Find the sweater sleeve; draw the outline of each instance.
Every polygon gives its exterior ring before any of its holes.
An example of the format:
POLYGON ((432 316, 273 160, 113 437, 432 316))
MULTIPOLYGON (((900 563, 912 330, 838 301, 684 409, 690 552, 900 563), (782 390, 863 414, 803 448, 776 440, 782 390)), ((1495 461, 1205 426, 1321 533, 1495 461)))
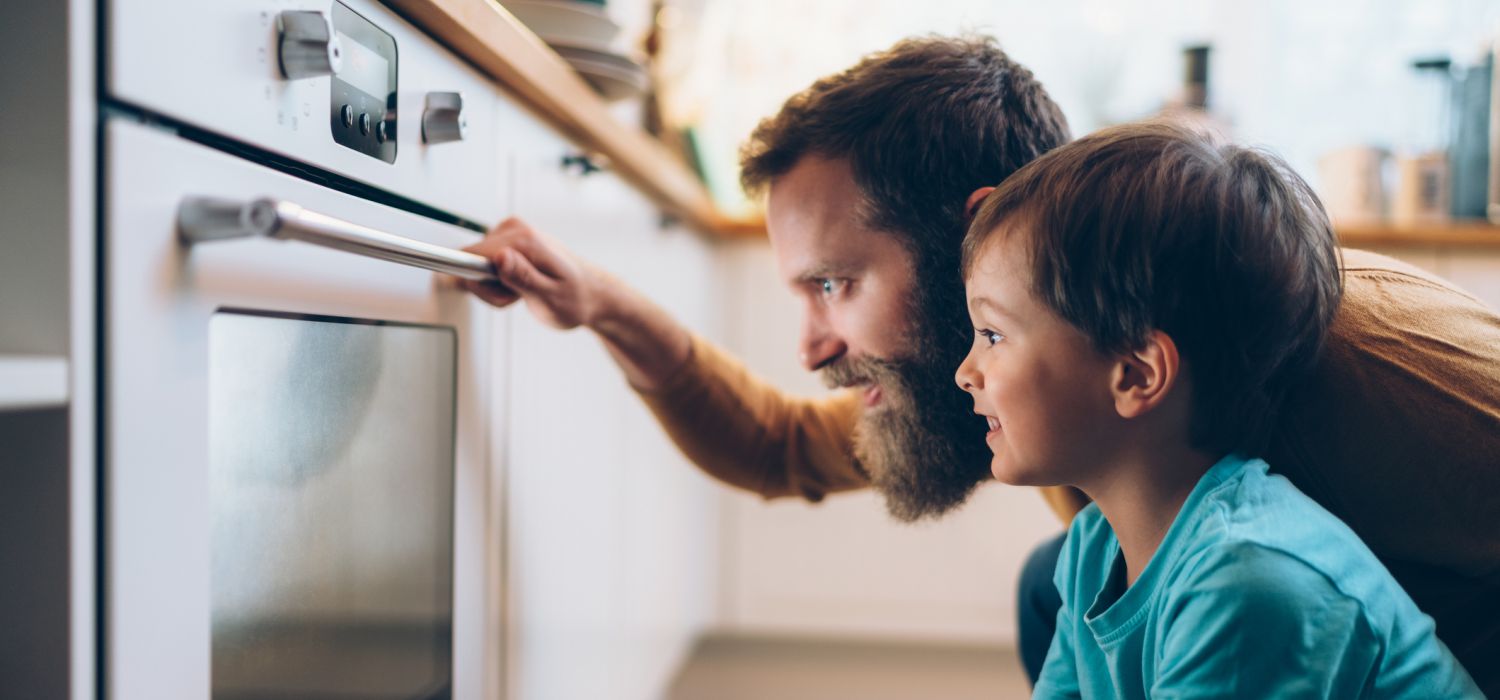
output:
POLYGON ((694 335, 688 361, 664 386, 639 394, 682 452, 707 473, 725 483, 769 497, 799 496, 815 503, 828 493, 867 487, 869 478, 854 462, 851 437, 859 414, 858 396, 845 390, 821 399, 791 397, 750 373, 742 364, 704 339, 694 335))

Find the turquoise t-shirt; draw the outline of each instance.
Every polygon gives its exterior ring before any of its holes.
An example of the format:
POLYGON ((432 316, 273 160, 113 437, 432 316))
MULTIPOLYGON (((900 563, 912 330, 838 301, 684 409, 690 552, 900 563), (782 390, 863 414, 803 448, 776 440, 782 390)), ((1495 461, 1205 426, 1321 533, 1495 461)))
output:
POLYGON ((1095 504, 1082 511, 1069 530, 1054 579, 1063 599, 1057 630, 1034 694, 1038 698, 1388 698, 1484 698, 1472 680, 1434 633, 1434 627, 1355 533, 1279 475, 1269 475, 1265 462, 1230 455, 1213 466, 1191 492, 1159 548, 1133 585, 1124 587, 1124 562, 1114 533, 1095 504))

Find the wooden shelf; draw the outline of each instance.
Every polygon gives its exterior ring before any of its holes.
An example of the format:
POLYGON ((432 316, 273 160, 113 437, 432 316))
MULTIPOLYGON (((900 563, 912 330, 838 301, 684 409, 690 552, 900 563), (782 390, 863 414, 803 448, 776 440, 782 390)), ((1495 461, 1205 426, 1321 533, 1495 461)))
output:
POLYGON ((1387 223, 1357 224, 1334 224, 1342 245, 1354 247, 1408 247, 1487 248, 1500 250, 1500 227, 1484 221, 1457 221, 1446 224, 1436 224, 1409 226, 1399 226, 1387 223))
POLYGON ((640 128, 622 124, 609 113, 604 102, 562 58, 504 8, 492 0, 384 0, 390 6, 483 71, 522 102, 583 147, 607 157, 617 171, 669 213, 704 232, 728 238, 736 237, 736 229, 719 214, 708 192, 695 174, 666 148, 640 128))
POLYGON ((66 406, 68 399, 68 363, 64 357, 40 356, 0 355, 0 411, 7 411, 66 406))

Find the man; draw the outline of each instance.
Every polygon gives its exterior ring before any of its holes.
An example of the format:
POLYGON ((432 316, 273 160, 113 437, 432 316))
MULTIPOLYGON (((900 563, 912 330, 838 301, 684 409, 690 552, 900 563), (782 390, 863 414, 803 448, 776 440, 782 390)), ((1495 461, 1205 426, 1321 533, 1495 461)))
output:
MULTIPOLYGON (((742 179, 751 191, 768 190, 767 227, 779 272, 804 306, 801 361, 831 386, 852 388, 817 401, 789 397, 750 376, 742 367, 624 284, 566 252, 519 221, 506 221, 472 249, 492 258, 505 285, 467 284, 470 290, 498 307, 523 299, 543 320, 559 328, 588 327, 600 337, 629 380, 687 456, 716 478, 766 496, 798 496, 814 502, 831 492, 873 486, 884 494, 892 515, 906 521, 938 516, 961 503, 989 473, 984 424, 951 379, 970 342, 958 262, 967 216, 993 186, 1026 163, 1070 138, 1064 117, 1033 76, 987 39, 906 40, 806 89, 758 127, 744 151, 742 179)), ((1268 460, 1362 536, 1436 623, 1438 633, 1488 693, 1500 696, 1500 513, 1500 315, 1435 278, 1385 258, 1345 250, 1345 297, 1316 376, 1294 391, 1278 421, 1268 460)), ((1037 550, 1022 575, 1022 656, 1034 678, 1051 638, 1057 596, 1050 579, 1060 539, 1037 550)), ((1065 520, 1084 504, 1077 492, 1054 489, 1043 492, 1065 520)))

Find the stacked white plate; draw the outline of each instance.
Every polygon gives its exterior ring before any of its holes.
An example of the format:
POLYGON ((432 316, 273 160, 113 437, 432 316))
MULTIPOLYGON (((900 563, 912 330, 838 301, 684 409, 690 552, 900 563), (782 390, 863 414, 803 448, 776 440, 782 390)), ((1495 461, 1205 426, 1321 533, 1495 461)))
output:
POLYGON ((504 6, 550 46, 607 100, 612 101, 642 94, 648 88, 648 78, 644 66, 627 54, 613 49, 611 43, 621 29, 604 12, 600 5, 579 0, 505 0, 504 6))

